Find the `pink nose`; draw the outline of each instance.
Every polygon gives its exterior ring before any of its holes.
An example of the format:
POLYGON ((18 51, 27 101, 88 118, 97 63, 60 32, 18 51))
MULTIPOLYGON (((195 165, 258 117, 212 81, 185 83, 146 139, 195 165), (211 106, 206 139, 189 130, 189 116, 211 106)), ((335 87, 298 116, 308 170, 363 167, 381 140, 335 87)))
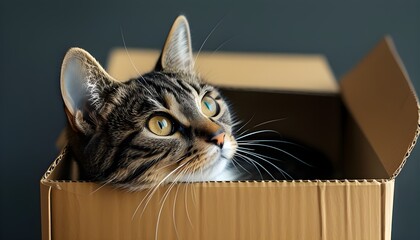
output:
POLYGON ((223 148, 224 141, 225 135, 225 133, 223 132, 211 138, 211 142, 215 143, 215 144, 221 148, 223 148))

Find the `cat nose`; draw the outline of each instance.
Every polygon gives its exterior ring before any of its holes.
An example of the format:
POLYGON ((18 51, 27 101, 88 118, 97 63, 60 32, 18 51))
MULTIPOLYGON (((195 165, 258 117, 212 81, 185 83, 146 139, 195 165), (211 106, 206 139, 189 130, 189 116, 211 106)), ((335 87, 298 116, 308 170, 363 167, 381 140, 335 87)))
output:
POLYGON ((221 148, 223 148, 224 140, 225 136, 225 132, 221 132, 223 133, 218 133, 218 134, 212 137, 211 136, 210 142, 214 143, 215 144, 221 148))

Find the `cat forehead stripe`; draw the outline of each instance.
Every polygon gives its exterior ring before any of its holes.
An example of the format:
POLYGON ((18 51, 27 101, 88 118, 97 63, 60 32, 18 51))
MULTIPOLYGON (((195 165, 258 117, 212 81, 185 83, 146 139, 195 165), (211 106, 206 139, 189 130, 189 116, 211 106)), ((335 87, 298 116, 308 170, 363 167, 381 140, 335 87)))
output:
POLYGON ((173 94, 166 94, 165 97, 165 99, 167 103, 169 108, 168 108, 177 120, 184 126, 188 127, 190 124, 190 123, 185 115, 182 110, 181 107, 182 102, 177 101, 177 100, 173 94))

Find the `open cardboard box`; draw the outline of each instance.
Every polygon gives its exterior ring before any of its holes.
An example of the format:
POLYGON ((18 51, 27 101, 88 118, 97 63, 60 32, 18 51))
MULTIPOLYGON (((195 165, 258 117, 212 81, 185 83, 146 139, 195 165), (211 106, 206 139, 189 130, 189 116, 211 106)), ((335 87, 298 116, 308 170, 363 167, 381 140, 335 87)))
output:
MULTIPOLYGON (((209 82, 219 86, 232 104, 239 118, 247 120, 253 117, 252 125, 272 119, 285 117, 284 121, 273 122, 269 127, 278 131, 290 138, 296 139, 325 153, 332 161, 337 174, 336 179, 317 181, 298 180, 294 181, 228 182, 178 183, 171 189, 166 186, 160 187, 152 196, 145 208, 147 191, 128 192, 90 182, 77 181, 77 167, 72 159, 68 158, 65 149, 41 179, 42 231, 43 239, 259 239, 391 239, 391 233, 394 187, 394 182, 415 143, 418 133, 418 102, 408 77, 390 39, 386 38, 351 71, 344 77, 338 86, 324 57, 316 55, 251 54, 227 53, 201 53, 198 59, 198 70, 209 82)), ((124 49, 117 49, 111 53, 108 71, 118 79, 128 79, 151 69, 158 56, 158 51, 130 50, 128 56, 124 49)))

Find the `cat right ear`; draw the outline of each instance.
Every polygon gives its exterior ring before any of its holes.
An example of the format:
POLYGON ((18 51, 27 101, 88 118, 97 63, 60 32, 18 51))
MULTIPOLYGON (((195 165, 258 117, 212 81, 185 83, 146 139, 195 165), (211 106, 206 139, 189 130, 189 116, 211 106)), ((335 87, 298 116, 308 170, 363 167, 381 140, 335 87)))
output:
POLYGON ((190 31, 189 25, 187 20, 185 16, 180 15, 175 20, 168 35, 161 53, 160 57, 156 66, 155 70, 161 71, 162 70, 170 72, 192 73, 194 68, 194 61, 192 51, 190 31))
POLYGON ((117 83, 87 51, 79 48, 71 48, 66 54, 64 58, 61 70, 61 76, 60 83, 62 96, 65 104, 65 108, 68 119, 71 126, 75 131, 82 132, 87 134, 93 130, 95 122, 93 118, 97 117, 101 110, 105 104, 104 95, 104 91, 115 86, 117 83))

